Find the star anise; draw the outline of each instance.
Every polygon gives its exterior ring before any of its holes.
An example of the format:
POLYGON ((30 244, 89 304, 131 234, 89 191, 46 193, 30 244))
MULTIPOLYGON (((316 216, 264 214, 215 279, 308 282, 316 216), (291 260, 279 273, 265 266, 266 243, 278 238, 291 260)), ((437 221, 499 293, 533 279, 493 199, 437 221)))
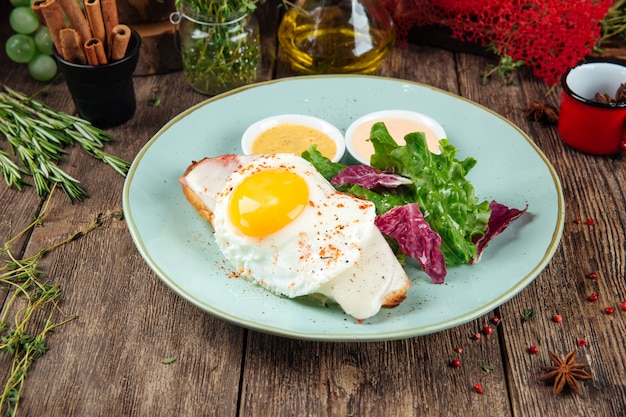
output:
POLYGON ((555 124, 558 120, 558 110, 553 106, 548 104, 544 104, 538 101, 534 101, 528 105, 523 109, 525 117, 530 120, 537 122, 542 122, 546 124, 555 124))
POLYGON ((588 380, 593 377, 582 369, 588 364, 575 362, 576 351, 570 351, 563 359, 549 350, 549 354, 554 366, 547 366, 542 369, 548 373, 538 378, 541 381, 554 380, 553 393, 558 394, 564 387, 566 383, 572 391, 580 395, 581 391, 577 380, 588 380))

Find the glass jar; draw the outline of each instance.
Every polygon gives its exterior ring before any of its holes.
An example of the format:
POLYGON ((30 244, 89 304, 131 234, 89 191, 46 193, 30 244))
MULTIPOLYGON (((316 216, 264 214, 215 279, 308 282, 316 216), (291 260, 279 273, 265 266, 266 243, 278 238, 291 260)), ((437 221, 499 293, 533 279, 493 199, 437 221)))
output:
POLYGON ((200 14, 183 3, 181 10, 170 14, 170 22, 179 25, 178 30, 184 76, 191 87, 202 94, 215 95, 257 81, 258 77, 258 69, 261 63, 260 31, 256 17, 251 13, 226 17, 200 14))
POLYGON ((284 55, 294 71, 307 74, 342 73, 370 73, 376 70, 395 45, 395 30, 393 22, 380 0, 305 0, 302 4, 293 7, 285 13, 278 32, 278 39, 284 55))

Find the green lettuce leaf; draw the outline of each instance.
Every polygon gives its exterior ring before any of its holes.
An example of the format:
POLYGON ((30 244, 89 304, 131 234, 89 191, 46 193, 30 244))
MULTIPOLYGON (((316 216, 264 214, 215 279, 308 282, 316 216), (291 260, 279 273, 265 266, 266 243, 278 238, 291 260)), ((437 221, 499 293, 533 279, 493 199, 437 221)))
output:
POLYGON ((443 238, 441 247, 447 265, 467 264, 476 254, 476 246, 472 240, 472 236, 485 233, 490 215, 489 201, 480 202, 475 195, 473 185, 466 178, 467 173, 474 167, 477 161, 470 157, 462 161, 456 159, 457 148, 449 144, 447 138, 440 141, 440 154, 434 154, 429 151, 424 132, 409 133, 405 138, 406 146, 400 146, 393 140, 383 123, 377 123, 372 127, 370 139, 374 146, 375 152, 371 159, 371 167, 388 171, 410 178, 414 184, 406 189, 410 190, 406 198, 418 203, 427 222, 443 238))
POLYGON ((317 149, 317 145, 311 145, 307 150, 303 152, 301 156, 308 161, 313 164, 317 171, 329 182, 347 166, 340 163, 335 163, 326 157, 321 154, 317 149))

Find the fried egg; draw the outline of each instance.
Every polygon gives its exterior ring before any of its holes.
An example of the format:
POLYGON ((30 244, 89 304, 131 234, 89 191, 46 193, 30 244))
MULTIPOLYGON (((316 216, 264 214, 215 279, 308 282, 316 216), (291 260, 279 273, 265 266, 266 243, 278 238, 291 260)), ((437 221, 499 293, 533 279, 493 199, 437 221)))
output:
POLYGON ((339 304, 344 311, 358 319, 372 318, 383 306, 396 306, 404 299, 410 283, 405 272, 375 224, 375 209, 373 203, 339 192, 307 161, 300 157, 289 154, 270 154, 266 155, 226 156, 206 159, 191 166, 181 180, 188 199, 213 224, 215 240, 223 254, 240 275, 273 293, 291 298, 315 294, 322 295, 339 304))

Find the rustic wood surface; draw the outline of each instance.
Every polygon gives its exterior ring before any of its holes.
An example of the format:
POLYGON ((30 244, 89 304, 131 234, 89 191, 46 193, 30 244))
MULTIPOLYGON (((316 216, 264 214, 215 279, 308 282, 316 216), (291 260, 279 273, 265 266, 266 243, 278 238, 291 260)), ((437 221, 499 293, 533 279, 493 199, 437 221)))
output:
MULTIPOLYGON (((554 166, 562 183, 567 212, 562 241, 552 261, 529 287, 490 314, 445 332, 404 340, 373 343, 323 343, 286 339, 243 329, 211 317, 172 293, 147 266, 134 246, 125 222, 111 215, 122 210, 123 177, 75 149, 69 149, 61 167, 81 180, 91 197, 73 205, 59 192, 54 194, 42 225, 15 243, 13 251, 26 256, 86 228, 100 214, 104 215, 104 225, 91 233, 50 253, 40 265, 49 281, 63 288, 62 312, 79 317, 58 329, 48 337, 49 350, 29 372, 18 414, 24 416, 358 416, 626 416, 626 313, 619 308, 626 295, 626 186, 624 157, 596 157, 579 153, 561 144, 556 128, 527 120, 521 108, 535 100, 559 106, 559 88, 546 95, 548 88, 524 69, 517 73, 511 86, 494 77, 483 86, 480 75, 494 63, 490 58, 410 43, 406 48, 396 49, 376 74, 428 84, 468 98, 506 117, 532 138, 554 166), (575 349, 579 359, 588 363, 593 380, 582 382, 581 396, 566 391, 554 396, 550 385, 536 380, 549 361, 548 350, 562 354, 575 349), (494 314, 502 319, 493 334, 474 341, 471 336, 489 323, 494 314), (533 308, 538 315, 526 323, 521 320, 523 309, 533 308), (593 304, 585 300, 588 293, 597 292, 601 298, 593 304), (478 381, 485 388, 482 396, 471 389, 478 381), (560 325, 551 320, 556 312, 564 317, 560 325), (448 365, 456 357, 463 365, 457 369, 448 365), (613 316, 602 313, 605 306, 615 307, 613 316), (532 356, 527 348, 536 344, 540 351, 532 356), (176 357, 175 363, 162 364, 164 357, 176 357), (598 272, 598 280, 586 278, 590 271, 598 272), (583 348, 576 344, 581 336, 588 341, 583 348), (592 227, 584 223, 587 217, 596 221, 592 227)), ((131 161, 143 145, 173 116, 207 98, 188 88, 180 72, 134 78, 138 111, 128 123, 108 130, 115 140, 105 150, 131 161), (147 103, 158 96, 162 103, 155 108, 147 103)), ((0 185, 0 235, 5 239, 27 226, 42 208, 42 202, 32 188, 19 192, 0 185)), ((293 75, 275 59, 280 56, 275 37, 280 10, 265 5, 259 12, 264 34, 263 80, 293 75)), ((30 78, 24 65, 14 64, 0 54, 0 82, 29 95, 44 87, 30 78)), ((73 113, 74 107, 63 79, 51 85, 42 99, 56 109, 73 113)), ((10 358, 0 356, 0 376, 4 379, 10 368, 10 358)), ((2 22, 0 39, 3 45, 11 30, 2 22)), ((10 4, 2 1, 0 14, 6 23, 10 4)))

